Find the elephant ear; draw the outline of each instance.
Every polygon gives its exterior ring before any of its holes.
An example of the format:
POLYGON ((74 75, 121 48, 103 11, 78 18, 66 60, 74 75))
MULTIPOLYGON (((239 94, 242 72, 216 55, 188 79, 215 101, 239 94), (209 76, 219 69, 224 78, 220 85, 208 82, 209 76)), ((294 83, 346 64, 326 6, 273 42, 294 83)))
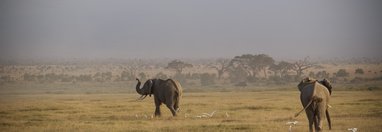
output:
POLYGON ((328 90, 331 96, 332 89, 332 86, 329 80, 325 79, 321 80, 323 81, 320 81, 321 84, 325 86, 328 90))
POLYGON ((301 81, 300 82, 297 86, 300 92, 301 92, 301 91, 303 87, 303 80, 301 81))
POLYGON ((317 80, 310 77, 305 77, 307 78, 302 79, 300 83, 298 84, 298 88, 301 93, 302 87, 303 89, 306 85, 314 83, 314 82, 317 80))
POLYGON ((152 79, 149 79, 148 82, 148 93, 151 98, 152 91, 152 88, 154 83, 152 79))

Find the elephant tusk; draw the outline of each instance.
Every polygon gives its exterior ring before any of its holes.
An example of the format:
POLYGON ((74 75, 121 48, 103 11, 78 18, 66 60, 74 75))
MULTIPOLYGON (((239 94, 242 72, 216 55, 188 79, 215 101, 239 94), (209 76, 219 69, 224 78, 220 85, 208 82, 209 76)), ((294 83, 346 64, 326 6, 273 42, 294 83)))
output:
POLYGON ((136 100, 142 100, 148 95, 142 95, 141 97, 136 100))
POLYGON ((328 108, 332 108, 332 106, 328 104, 328 106, 327 104, 328 108))

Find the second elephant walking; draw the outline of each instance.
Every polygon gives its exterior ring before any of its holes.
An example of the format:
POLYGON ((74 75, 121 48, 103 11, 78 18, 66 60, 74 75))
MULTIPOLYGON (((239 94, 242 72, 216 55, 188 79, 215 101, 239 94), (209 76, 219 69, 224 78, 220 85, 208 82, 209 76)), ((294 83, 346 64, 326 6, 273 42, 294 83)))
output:
POLYGON ((139 99, 144 99, 147 95, 151 96, 152 94, 154 95, 155 109, 155 116, 160 116, 161 114, 160 110, 160 106, 162 103, 166 105, 170 110, 171 111, 173 116, 176 116, 179 109, 180 100, 182 96, 182 88, 179 82, 172 79, 163 80, 161 79, 150 79, 145 82, 142 88, 140 88, 141 83, 139 79, 136 79, 138 82, 136 86, 136 90, 138 94, 142 95, 139 99))
MULTIPOLYGON (((331 123, 330 116, 328 111, 329 101, 332 89, 332 87, 329 81, 325 79, 321 81, 318 81, 314 79, 310 78, 305 78, 298 84, 298 88, 301 93, 300 94, 300 99, 306 113, 307 117, 309 121, 309 131, 312 132, 313 130, 313 124, 316 131, 322 131, 323 127, 323 121, 326 114, 326 118, 328 122, 329 128, 330 130, 331 128, 331 123)), ((299 113, 295 115, 297 116, 299 113)))

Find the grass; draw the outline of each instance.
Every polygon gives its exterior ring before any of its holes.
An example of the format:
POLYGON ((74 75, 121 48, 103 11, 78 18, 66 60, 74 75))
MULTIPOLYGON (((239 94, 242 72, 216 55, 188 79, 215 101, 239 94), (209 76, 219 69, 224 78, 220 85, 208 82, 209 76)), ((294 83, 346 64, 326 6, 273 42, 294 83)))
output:
MULTIPOLYGON (((239 92, 230 91, 226 92, 199 92, 185 93, 181 105, 181 111, 177 117, 171 117, 170 111, 164 106, 161 107, 162 113, 162 117, 156 118, 150 118, 154 111, 153 97, 148 97, 142 101, 136 101, 139 95, 132 93, 82 93, 76 94, 70 93, 55 94, 42 92, 31 94, 12 94, 5 92, 0 96, 0 130, 3 131, 287 131, 289 127, 286 122, 296 120, 300 122, 293 129, 293 131, 299 131, 303 132, 308 130, 307 121, 304 113, 296 118, 291 117, 302 108, 299 99, 299 92, 295 90, 271 91, 244 91, 239 92), (216 110, 217 111, 212 118, 196 118, 195 116, 208 112, 209 113, 216 110), (229 113, 229 118, 225 115, 229 113)), ((380 131, 382 127, 382 91, 348 91, 343 90, 339 91, 334 91, 331 100, 331 106, 334 106, 330 109, 333 125, 333 131, 345 131, 349 128, 355 127, 362 131, 380 131)), ((327 124, 325 121, 323 129, 328 130, 327 124)))

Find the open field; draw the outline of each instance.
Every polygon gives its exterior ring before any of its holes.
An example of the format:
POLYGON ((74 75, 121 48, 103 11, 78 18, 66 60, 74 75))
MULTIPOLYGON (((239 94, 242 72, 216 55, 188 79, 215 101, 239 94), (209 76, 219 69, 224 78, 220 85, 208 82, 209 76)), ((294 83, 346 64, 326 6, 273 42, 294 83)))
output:
MULTIPOLYGON (((69 93, 41 93, 37 92, 33 94, 18 93, 4 93, 4 84, 1 88, 0 105, 0 130, 5 131, 287 131, 289 127, 286 122, 295 120, 299 122, 293 129, 293 131, 308 131, 307 120, 304 113, 294 119, 291 117, 302 108, 299 99, 299 93, 294 87, 281 91, 272 90, 264 91, 261 90, 252 92, 243 90, 239 92, 232 91, 226 92, 185 92, 180 112, 178 117, 173 118, 166 107, 162 105, 162 117, 158 118, 150 118, 154 111, 153 97, 148 97, 142 101, 134 101, 139 95, 130 92, 122 93, 115 92, 111 93, 79 93, 75 94, 69 93), (215 115, 210 118, 197 118, 196 116, 206 112, 210 113, 216 111, 215 115)), ((362 131, 380 131, 382 128, 382 91, 378 90, 370 91, 365 90, 359 91, 350 91, 342 90, 333 92, 331 102, 332 108, 330 109, 333 125, 333 131, 345 131, 349 128, 355 127, 362 131)), ((323 129, 328 130, 326 121, 323 129)))

